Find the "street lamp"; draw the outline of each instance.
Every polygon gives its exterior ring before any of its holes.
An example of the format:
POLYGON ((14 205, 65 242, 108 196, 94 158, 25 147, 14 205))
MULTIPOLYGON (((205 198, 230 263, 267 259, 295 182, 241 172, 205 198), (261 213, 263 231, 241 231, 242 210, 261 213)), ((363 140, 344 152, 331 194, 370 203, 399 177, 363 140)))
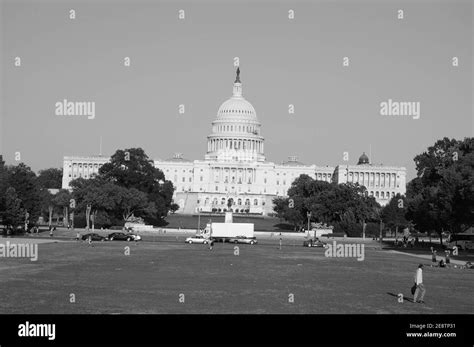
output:
POLYGON ((203 208, 199 208, 199 206, 197 210, 198 214, 198 227, 197 232, 200 233, 200 213, 202 209, 203 208))
POLYGON ((310 224, 311 212, 307 212, 308 224, 308 230, 307 228, 308 232, 308 235, 310 235, 310 224))
POLYGON ((91 204, 87 204, 86 209, 86 228, 88 232, 90 228, 89 229, 90 218, 91 208, 91 204))

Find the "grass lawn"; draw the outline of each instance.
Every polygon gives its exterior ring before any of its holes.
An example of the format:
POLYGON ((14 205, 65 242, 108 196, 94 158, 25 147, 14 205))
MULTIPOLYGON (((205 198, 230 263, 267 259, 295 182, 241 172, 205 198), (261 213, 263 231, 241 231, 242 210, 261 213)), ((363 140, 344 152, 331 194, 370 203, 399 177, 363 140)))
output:
MULTIPOLYGON (((254 229, 257 231, 282 231, 280 230, 290 231, 294 230, 289 225, 283 222, 283 224, 278 218, 266 217, 265 218, 259 217, 254 217, 236 216, 234 213, 233 220, 236 223, 254 223, 254 229), (288 228, 281 229, 286 226, 288 228)), ((198 215, 191 215, 171 214, 165 218, 169 224, 164 227, 169 228, 173 228, 196 229, 198 225, 198 215)), ((224 215, 218 216, 210 216, 202 213, 200 220, 201 228, 204 228, 209 221, 210 218, 213 222, 224 222, 224 215)))
POLYGON ((93 248, 82 242, 39 243, 39 259, 35 263, 27 259, 1 258, 0 273, 2 292, 0 299, 0 313, 286 313, 340 313, 474 313, 474 298, 472 294, 474 270, 431 268, 428 261, 367 247, 364 261, 359 262, 354 258, 326 258, 323 249, 314 249, 284 244, 281 251, 272 239, 257 245, 239 245, 240 255, 234 255, 234 244, 216 244, 212 251, 202 245, 192 245, 165 240, 161 242, 128 243, 124 242, 95 242, 93 248), (425 299, 426 305, 416 304, 405 299, 403 303, 397 302, 397 294, 401 293, 409 298, 415 270, 420 261, 425 263, 424 280, 427 291, 425 299), (123 254, 126 246, 130 246, 130 255, 123 254), (70 293, 75 295, 75 303, 70 302, 70 293), (184 294, 184 303, 179 302, 179 294, 184 294), (289 294, 294 294, 294 303, 289 302, 289 294))

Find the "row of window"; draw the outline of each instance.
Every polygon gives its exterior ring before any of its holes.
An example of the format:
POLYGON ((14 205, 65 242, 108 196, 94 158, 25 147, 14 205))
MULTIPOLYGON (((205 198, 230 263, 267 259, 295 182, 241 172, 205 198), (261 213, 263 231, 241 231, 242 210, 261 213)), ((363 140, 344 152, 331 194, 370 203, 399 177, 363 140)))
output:
POLYGON ((89 175, 87 174, 82 174, 82 173, 71 175, 73 174, 69 173, 68 176, 70 178, 82 178, 82 177, 87 179, 90 178, 91 178, 98 173, 94 172, 89 175))
MULTIPOLYGON (((239 199, 233 199, 233 206, 242 206, 243 202, 245 207, 246 206, 250 206, 251 201, 248 197, 247 199, 237 198, 239 199)), ((219 199, 216 197, 211 200, 210 198, 205 198, 204 203, 205 206, 210 204, 214 206, 215 205, 219 205, 219 199)), ((228 201, 226 198, 222 197, 220 200, 220 205, 227 205, 228 201)), ((253 205, 258 207, 259 203, 258 199, 253 199, 253 205)), ((262 201, 262 205, 265 205, 265 201, 262 201)), ((200 200, 198 200, 197 203, 200 204, 200 200)))
POLYGON ((71 163, 73 164, 69 164, 69 168, 73 167, 71 166, 82 168, 83 166, 86 167, 93 168, 91 167, 98 168, 100 167, 104 164, 100 164, 84 163, 71 163))
POLYGON ((252 112, 248 110, 237 110, 225 109, 220 112, 227 114, 230 113, 237 113, 248 114, 252 114, 252 112))
POLYGON ((375 196, 375 198, 388 199, 392 198, 396 195, 395 194, 394 192, 385 192, 381 191, 379 194, 379 191, 375 191, 375 195, 374 196, 374 191, 369 191, 371 192, 366 191, 366 194, 370 194, 371 197, 375 196))
MULTIPOLYGON (((229 182, 229 177, 225 177, 224 179, 224 183, 240 184, 244 184, 242 178, 239 178, 237 181, 234 176, 229 182)), ((178 178, 175 174, 173 182, 177 183, 178 179, 178 178)), ((215 183, 219 183, 219 178, 217 175, 215 178, 215 183)), ((182 183, 186 182, 186 178, 182 176, 182 183)), ((252 182, 251 178, 248 178, 248 184, 251 184, 252 182)), ((286 180, 282 180, 282 185, 286 185, 286 180)), ((203 176, 200 176, 200 182, 203 182, 203 176)), ((278 180, 277 179, 276 184, 276 185, 280 185, 280 181, 278 180)), ((265 185, 267 183, 267 179, 265 178, 264 177, 264 181, 265 185)), ((189 182, 192 182, 192 177, 189 177, 189 182)))
MULTIPOLYGON (((239 125, 235 125, 235 131, 241 132, 245 131, 248 133, 250 133, 256 135, 258 134, 258 131, 256 127, 250 126, 239 125)), ((228 131, 233 132, 234 130, 234 125, 221 125, 217 126, 217 131, 220 132, 228 131)))
MULTIPOLYGON (((182 192, 191 192, 191 187, 187 186, 189 187, 182 186, 181 189, 182 192)), ((260 191, 260 194, 266 194, 267 192, 266 188, 264 188, 263 191, 260 191)), ((236 190, 234 186, 232 186, 230 190, 231 192, 235 192, 236 190)), ((228 192, 229 190, 229 189, 226 185, 224 188, 224 192, 228 192)), ((215 186, 215 192, 219 192, 219 187, 217 186, 215 186)), ((238 192, 242 192, 242 188, 239 186, 237 190, 238 192)), ((251 189, 249 186, 247 189, 248 194, 249 193, 251 193, 251 189)), ((202 193, 203 189, 204 188, 200 187, 199 189, 202 193)), ((279 191, 276 191, 276 195, 279 195, 279 191)))
MULTIPOLYGON (((179 171, 176 169, 173 171, 176 173, 179 171)), ((189 173, 193 173, 193 170, 189 170, 189 173)), ((186 170, 183 169, 182 172, 185 173, 186 173, 186 170)), ((166 172, 168 172, 171 170, 167 169, 166 168, 166 172)), ((203 172, 203 169, 199 170, 202 172, 203 172)))

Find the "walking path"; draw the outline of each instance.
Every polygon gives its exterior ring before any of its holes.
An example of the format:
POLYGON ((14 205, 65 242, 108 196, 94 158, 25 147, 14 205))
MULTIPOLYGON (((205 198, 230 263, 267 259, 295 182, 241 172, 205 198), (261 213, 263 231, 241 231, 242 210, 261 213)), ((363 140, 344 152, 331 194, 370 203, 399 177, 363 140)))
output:
MULTIPOLYGON (((430 260, 431 263, 431 255, 424 255, 407 253, 393 250, 389 250, 388 252, 405 255, 416 257, 429 260, 430 260)), ((450 261, 451 264, 461 265, 462 266, 466 264, 466 261, 455 260, 451 258, 450 261)), ((438 261, 446 258, 438 256, 437 259, 438 261)))

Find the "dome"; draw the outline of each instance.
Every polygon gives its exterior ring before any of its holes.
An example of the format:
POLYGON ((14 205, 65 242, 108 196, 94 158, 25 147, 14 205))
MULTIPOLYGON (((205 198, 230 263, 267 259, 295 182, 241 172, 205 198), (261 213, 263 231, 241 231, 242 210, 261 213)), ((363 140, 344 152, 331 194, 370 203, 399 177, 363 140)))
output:
POLYGON ((240 68, 237 69, 237 74, 233 89, 233 94, 231 98, 222 103, 218 110, 217 116, 217 120, 221 120, 244 121, 257 121, 256 111, 250 102, 245 99, 242 94, 242 84, 240 80, 240 68))
POLYGON ((218 110, 217 119, 228 118, 237 118, 242 119, 257 120, 256 112, 254 108, 251 103, 246 100, 242 97, 236 98, 238 97, 232 97, 227 100, 220 106, 218 110))
POLYGON ((358 165, 367 164, 369 164, 369 159, 367 155, 366 155, 364 151, 363 153, 360 157, 358 163, 358 165))
POLYGON ((255 161, 265 162, 264 149, 264 139, 261 133, 261 125, 257 118, 256 112, 252 104, 243 97, 242 92, 242 84, 240 78, 240 68, 238 68, 236 77, 233 87, 233 95, 221 104, 218 110, 216 119, 212 123, 212 132, 208 137, 208 149, 205 160, 231 161, 255 161))

